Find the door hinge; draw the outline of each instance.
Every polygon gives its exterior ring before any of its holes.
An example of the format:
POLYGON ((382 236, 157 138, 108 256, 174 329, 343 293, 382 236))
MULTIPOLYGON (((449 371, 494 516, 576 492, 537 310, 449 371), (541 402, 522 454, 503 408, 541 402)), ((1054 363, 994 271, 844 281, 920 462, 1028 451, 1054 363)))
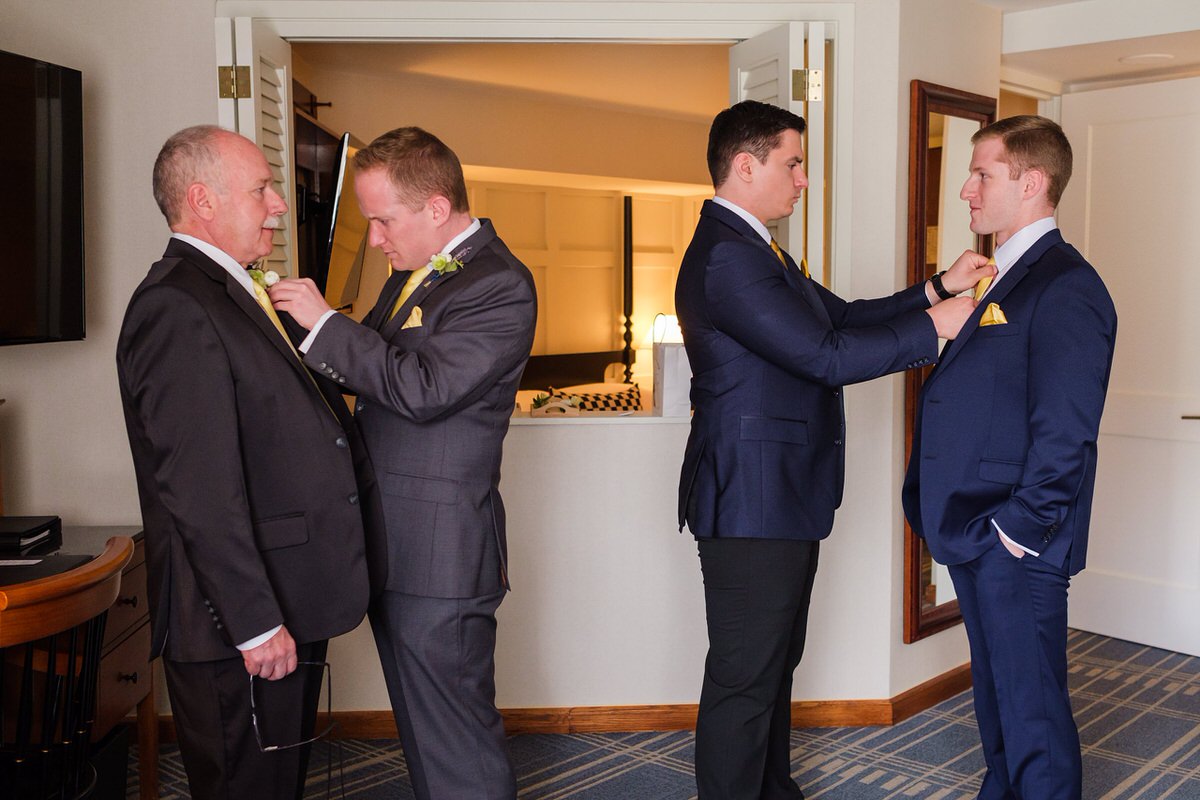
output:
POLYGON ((823 70, 810 69, 806 70, 792 70, 792 101, 823 102, 823 70))
POLYGON ((249 66, 218 66, 218 75, 219 97, 223 99, 242 99, 251 97, 250 70, 249 66))

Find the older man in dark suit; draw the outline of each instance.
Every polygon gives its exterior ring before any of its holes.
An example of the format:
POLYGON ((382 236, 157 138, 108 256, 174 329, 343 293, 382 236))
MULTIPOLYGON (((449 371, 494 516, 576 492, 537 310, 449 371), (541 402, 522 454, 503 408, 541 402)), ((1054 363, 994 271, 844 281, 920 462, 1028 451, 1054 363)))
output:
POLYGON ((536 317, 536 296, 531 274, 502 243, 490 221, 471 218, 459 159, 440 140, 419 128, 401 128, 382 135, 355 156, 357 198, 369 225, 369 243, 384 251, 394 271, 362 325, 329 310, 311 281, 284 281, 271 290, 272 299, 313 332, 302 345, 307 363, 358 396, 356 415, 381 482, 387 523, 387 540, 375 542, 371 558, 381 566, 371 618, 416 797, 422 800, 507 800, 516 796, 515 778, 506 754, 502 722, 494 703, 495 613, 508 587, 504 510, 498 490, 502 444, 513 409, 518 382, 531 348, 536 317))
POLYGON ((274 190, 272 173, 258 147, 240 135, 211 126, 198 126, 174 134, 161 149, 154 168, 154 195, 174 234, 162 259, 154 265, 130 301, 117 346, 118 375, 140 498, 146 542, 153 656, 162 655, 181 749, 193 798, 300 797, 308 749, 293 746, 311 737, 323 669, 298 662, 322 663, 328 638, 354 628, 364 616, 369 596, 363 519, 379 515, 371 469, 350 417, 336 392, 323 395, 299 358, 264 292, 246 270, 272 250, 272 236, 286 204, 274 190), (252 723, 251 706, 255 697, 260 705, 252 723))
POLYGON ((973 232, 996 235, 998 278, 980 291, 981 304, 923 387, 902 499, 908 520, 936 560, 949 566, 970 644, 975 708, 987 769, 979 795, 980 800, 1078 800, 1082 792, 1082 756, 1067 689, 1067 598, 1070 578, 1084 567, 1097 459, 1097 440, 1115 344, 1117 321, 1113 302, 1095 269, 1062 237, 1052 216, 1072 172, 1072 150, 1059 125, 1039 116, 1005 118, 975 134, 970 173, 960 195, 969 205, 973 232))
POLYGON ((952 338, 975 305, 970 298, 949 299, 992 271, 983 257, 965 253, 947 273, 886 298, 847 303, 810 278, 772 239, 766 223, 789 216, 808 181, 802 167, 804 119, 777 107, 748 100, 717 114, 709 134, 708 163, 717 196, 704 204, 694 237, 683 259, 676 290, 676 306, 693 375, 691 397, 695 409, 680 481, 679 520, 697 539, 704 581, 709 643, 697 723, 695 764, 700 800, 749 800, 804 797, 790 775, 789 739, 792 674, 801 659, 819 541, 829 535, 842 494, 845 431, 841 386, 936 361, 938 337, 952 338))

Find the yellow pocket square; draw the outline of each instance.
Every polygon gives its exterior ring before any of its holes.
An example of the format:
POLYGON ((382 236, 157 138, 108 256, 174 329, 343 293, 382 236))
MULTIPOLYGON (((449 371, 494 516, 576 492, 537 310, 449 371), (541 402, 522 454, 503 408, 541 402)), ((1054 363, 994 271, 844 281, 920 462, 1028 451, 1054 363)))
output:
POLYGON ((994 303, 989 303, 979 323, 980 327, 994 325, 1007 324, 1007 320, 1004 313, 998 304, 994 303))
POLYGON ((409 316, 403 324, 401 330, 418 327, 422 327, 422 311, 420 306, 414 307, 409 316))

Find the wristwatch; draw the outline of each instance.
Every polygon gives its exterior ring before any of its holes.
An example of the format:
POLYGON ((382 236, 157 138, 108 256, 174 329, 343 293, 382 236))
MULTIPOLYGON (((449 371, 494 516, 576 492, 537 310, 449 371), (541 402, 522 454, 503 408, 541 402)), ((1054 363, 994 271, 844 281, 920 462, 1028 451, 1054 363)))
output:
POLYGON ((955 295, 944 287, 941 277, 947 272, 943 270, 932 275, 929 280, 937 296, 943 300, 952 299, 955 295))

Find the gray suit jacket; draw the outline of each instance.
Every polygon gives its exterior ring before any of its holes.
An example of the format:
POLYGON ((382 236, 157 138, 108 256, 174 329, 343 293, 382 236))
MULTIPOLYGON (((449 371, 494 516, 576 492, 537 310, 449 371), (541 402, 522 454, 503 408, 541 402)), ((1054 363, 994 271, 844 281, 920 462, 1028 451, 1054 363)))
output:
POLYGON ((481 229, 461 244, 454 254, 465 264, 460 270, 425 280, 391 319, 387 318, 410 272, 400 270, 388 279, 373 310, 360 324, 340 315, 328 319, 305 356, 308 365, 357 395, 356 418, 379 479, 386 521, 387 537, 369 537, 368 550, 373 588, 437 598, 478 597, 508 588, 504 508, 498 491, 502 445, 514 407, 516 390, 532 345, 536 316, 536 293, 531 274, 497 236, 491 222, 485 219, 481 229), (403 327, 418 306, 421 310, 421 325, 403 327))

